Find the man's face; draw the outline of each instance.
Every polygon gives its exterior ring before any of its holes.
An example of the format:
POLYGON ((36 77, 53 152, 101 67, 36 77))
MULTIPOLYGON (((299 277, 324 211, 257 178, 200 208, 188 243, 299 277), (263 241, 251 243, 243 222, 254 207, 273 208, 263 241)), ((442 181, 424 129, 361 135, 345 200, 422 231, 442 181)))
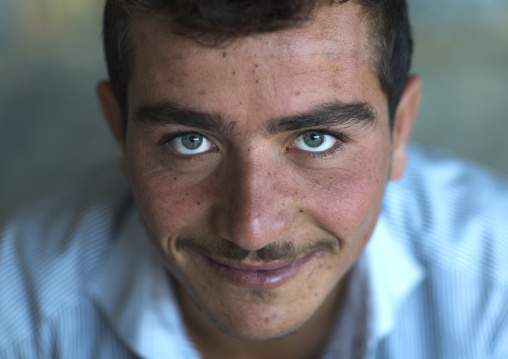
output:
POLYGON ((363 250, 376 224, 386 183, 390 176, 391 144, 386 97, 381 90, 367 41, 370 35, 368 19, 357 4, 348 4, 320 10, 315 20, 297 29, 239 39, 220 48, 204 47, 191 40, 171 34, 166 25, 152 21, 137 21, 130 34, 135 48, 133 72, 128 89, 129 117, 125 141, 125 166, 142 219, 151 240, 177 282, 183 297, 189 293, 200 310, 224 332, 243 338, 264 339, 283 336, 301 327, 339 287, 338 283, 363 250))

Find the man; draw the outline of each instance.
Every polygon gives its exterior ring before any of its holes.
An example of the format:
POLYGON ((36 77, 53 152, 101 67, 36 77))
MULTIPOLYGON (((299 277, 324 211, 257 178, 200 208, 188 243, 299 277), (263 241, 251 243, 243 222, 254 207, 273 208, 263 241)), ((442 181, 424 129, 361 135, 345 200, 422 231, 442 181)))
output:
POLYGON ((420 80, 409 76, 411 41, 405 1, 219 1, 107 0, 105 12, 104 38, 110 81, 99 83, 97 91, 106 120, 122 150, 121 167, 127 184, 107 168, 95 173, 89 179, 14 217, 2 232, 0 271, 3 287, 0 296, 0 356, 12 358, 508 358, 508 186, 470 166, 407 147, 419 103, 420 80))

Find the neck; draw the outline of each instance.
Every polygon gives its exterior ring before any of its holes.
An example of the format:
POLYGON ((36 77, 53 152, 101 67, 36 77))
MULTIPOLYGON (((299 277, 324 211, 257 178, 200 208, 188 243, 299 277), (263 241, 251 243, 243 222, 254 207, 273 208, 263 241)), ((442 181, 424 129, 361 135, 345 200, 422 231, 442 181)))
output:
POLYGON ((262 358, 267 359, 302 359, 319 358, 326 346, 342 296, 342 281, 335 287, 309 321, 301 328, 295 332, 281 338, 261 341, 254 341, 235 338, 220 331, 198 308, 186 290, 177 282, 173 281, 178 297, 188 335, 205 359, 225 358, 246 359, 262 358))

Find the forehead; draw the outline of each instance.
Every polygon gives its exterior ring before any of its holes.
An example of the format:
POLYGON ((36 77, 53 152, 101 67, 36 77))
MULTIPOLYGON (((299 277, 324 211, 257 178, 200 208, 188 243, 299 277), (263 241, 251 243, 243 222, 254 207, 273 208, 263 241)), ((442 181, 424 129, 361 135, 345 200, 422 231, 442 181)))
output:
POLYGON ((280 116, 304 110, 324 102, 340 101, 345 102, 372 102, 378 100, 381 92, 369 46, 370 23, 361 6, 352 1, 342 5, 322 7, 311 20, 296 28, 265 34, 259 34, 237 39, 219 47, 203 46, 190 39, 172 34, 168 26, 160 21, 137 20, 133 25, 130 37, 134 45, 133 68, 128 90, 128 102, 130 111, 143 104, 169 100, 182 106, 221 113, 234 117, 250 117, 254 110, 257 118, 280 116))

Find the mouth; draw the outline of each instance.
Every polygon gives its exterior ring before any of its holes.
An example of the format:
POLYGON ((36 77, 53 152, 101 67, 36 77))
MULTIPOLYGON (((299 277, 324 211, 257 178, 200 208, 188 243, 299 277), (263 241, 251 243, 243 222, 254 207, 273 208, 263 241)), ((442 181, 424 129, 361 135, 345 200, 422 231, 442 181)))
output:
POLYGON ((311 253, 292 261, 286 262, 274 262, 266 264, 246 264, 235 262, 219 261, 208 257, 193 251, 200 258, 213 270, 221 277, 232 284, 241 287, 263 289, 273 289, 281 286, 297 275, 300 271, 320 253, 320 251, 311 253))

